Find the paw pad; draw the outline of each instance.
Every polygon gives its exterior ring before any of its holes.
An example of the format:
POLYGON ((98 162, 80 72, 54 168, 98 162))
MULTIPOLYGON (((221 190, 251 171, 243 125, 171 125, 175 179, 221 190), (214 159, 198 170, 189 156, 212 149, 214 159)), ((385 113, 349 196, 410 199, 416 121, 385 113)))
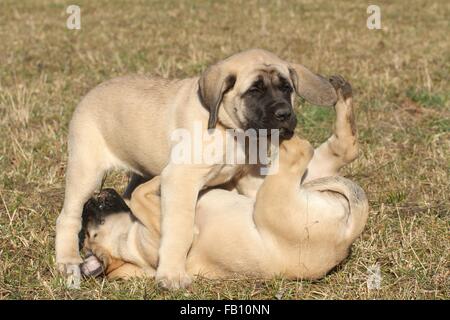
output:
POLYGON ((334 75, 329 78, 330 83, 332 84, 336 91, 339 97, 342 97, 344 100, 349 98, 352 97, 352 88, 349 82, 346 81, 342 76, 338 75, 334 75))

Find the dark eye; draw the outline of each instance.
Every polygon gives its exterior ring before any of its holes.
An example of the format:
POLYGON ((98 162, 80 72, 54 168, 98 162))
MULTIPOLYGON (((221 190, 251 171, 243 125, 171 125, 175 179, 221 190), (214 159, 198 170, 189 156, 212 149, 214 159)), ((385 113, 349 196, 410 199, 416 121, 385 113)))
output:
POLYGON ((282 85, 281 88, 282 91, 287 93, 291 93, 293 90, 291 86, 287 83, 286 83, 282 85))
POLYGON ((254 86, 250 88, 249 88, 247 92, 254 94, 252 93, 259 93, 263 91, 259 88, 255 86, 254 86))
POLYGON ((263 83, 258 81, 259 82, 254 83, 247 91, 248 93, 253 94, 259 94, 264 92, 264 87, 263 83))

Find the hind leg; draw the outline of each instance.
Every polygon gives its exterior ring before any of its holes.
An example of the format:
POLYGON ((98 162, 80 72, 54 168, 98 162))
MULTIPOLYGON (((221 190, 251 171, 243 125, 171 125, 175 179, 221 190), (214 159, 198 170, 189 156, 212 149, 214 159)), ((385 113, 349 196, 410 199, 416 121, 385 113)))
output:
MULTIPOLYGON (((106 161, 102 161, 106 155, 101 153, 100 148, 93 149, 89 144, 84 145, 79 142, 74 147, 69 155, 68 165, 66 173, 66 183, 65 196, 63 208, 57 220, 55 245, 56 255, 56 262, 60 271, 68 276, 68 286, 74 288, 79 287, 80 279, 80 270, 79 265, 82 261, 79 252, 78 234, 81 228, 81 218, 83 205, 92 195, 99 185, 104 174, 109 168, 104 165, 106 161)), ((69 150, 71 150, 70 142, 69 144, 69 150)))
POLYGON ((358 157, 358 150, 357 133, 354 115, 352 99, 352 90, 351 86, 346 80, 339 76, 331 76, 330 81, 337 93, 338 100, 335 106, 336 118, 332 136, 315 150, 314 156, 309 165, 304 182, 309 181, 323 177, 339 175, 339 170, 346 165, 350 163, 358 157))

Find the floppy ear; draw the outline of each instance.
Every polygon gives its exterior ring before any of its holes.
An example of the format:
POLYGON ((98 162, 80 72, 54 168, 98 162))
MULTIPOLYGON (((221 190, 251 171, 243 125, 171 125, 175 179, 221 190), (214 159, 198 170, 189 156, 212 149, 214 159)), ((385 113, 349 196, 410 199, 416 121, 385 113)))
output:
POLYGON ((226 92, 233 88, 237 77, 231 72, 227 72, 225 67, 219 63, 210 67, 204 71, 199 80, 199 93, 200 99, 205 108, 209 109, 209 114, 208 129, 214 129, 218 120, 218 110, 221 103, 226 92))
POLYGON ((312 72, 305 67, 299 64, 290 64, 289 69, 290 75, 297 94, 312 104, 324 106, 332 106, 336 103, 337 99, 336 91, 329 81, 325 78, 312 72))

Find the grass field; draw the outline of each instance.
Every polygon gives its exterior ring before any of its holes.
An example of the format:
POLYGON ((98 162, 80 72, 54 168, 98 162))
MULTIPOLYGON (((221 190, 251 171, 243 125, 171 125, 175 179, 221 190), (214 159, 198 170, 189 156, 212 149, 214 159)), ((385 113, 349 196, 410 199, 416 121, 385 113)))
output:
MULTIPOLYGON (((0 299, 195 299, 199 298, 252 299, 448 299, 450 295, 449 249, 450 96, 450 5, 448 1, 375 1, 381 8, 382 30, 369 30, 366 25, 368 2, 360 1, 164 1, 76 1, 81 8, 81 30, 67 30, 65 7, 75 2, 59 1, 23 1, 1 0, 0 9, 0 299), (361 238, 354 243, 352 256, 331 274, 319 281, 289 281, 282 279, 267 281, 197 281, 189 291, 163 292, 150 280, 122 282, 91 280, 83 282, 81 290, 66 290, 54 267, 55 220, 62 206, 68 122, 78 101, 93 86, 114 76, 132 73, 144 73, 173 77, 195 76, 208 65, 231 54, 252 47, 265 48, 290 61, 300 62, 323 74, 343 74, 353 85, 361 149, 359 159, 345 170, 346 176, 358 182, 368 194, 371 208, 367 226, 361 238), (368 290, 366 283, 369 267, 379 264, 382 277, 380 290, 368 290)), ((297 132, 317 145, 330 135, 334 115, 331 109, 314 107, 299 101, 297 107, 299 123, 297 132)), ((118 173, 109 176, 106 184, 122 190, 126 183, 126 175, 118 173)))

